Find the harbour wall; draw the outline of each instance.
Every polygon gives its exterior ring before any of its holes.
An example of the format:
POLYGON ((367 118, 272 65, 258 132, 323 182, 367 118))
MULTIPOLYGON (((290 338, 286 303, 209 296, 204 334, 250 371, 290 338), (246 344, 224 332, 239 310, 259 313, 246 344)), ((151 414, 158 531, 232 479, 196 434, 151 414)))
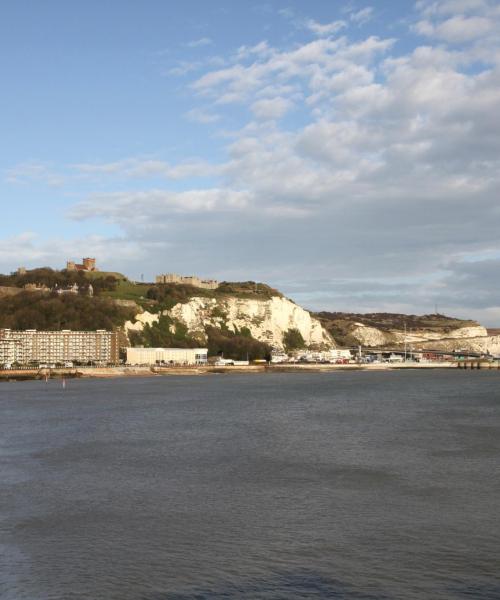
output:
POLYGON ((383 371, 413 369, 422 369, 426 370, 435 369, 500 369, 500 361, 489 362, 477 361, 444 362, 412 363, 340 364, 279 364, 269 365, 265 364, 242 366, 177 366, 159 367, 143 366, 135 367, 125 366, 96 368, 90 367, 81 367, 70 369, 18 369, 0 370, 0 381, 13 380, 40 380, 56 378, 64 379, 83 378, 147 377, 175 375, 197 375, 243 373, 280 373, 315 372, 352 371, 383 371))

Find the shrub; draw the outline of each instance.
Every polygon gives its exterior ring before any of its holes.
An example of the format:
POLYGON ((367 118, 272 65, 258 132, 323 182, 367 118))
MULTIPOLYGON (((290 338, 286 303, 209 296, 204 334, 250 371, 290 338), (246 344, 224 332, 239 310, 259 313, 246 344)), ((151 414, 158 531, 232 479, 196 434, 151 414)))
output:
POLYGON ((298 329, 294 328, 284 333, 283 338, 283 343, 287 351, 295 350, 304 348, 306 344, 302 335, 298 329))
POLYGON ((206 330, 208 341, 208 347, 209 355, 213 356, 222 354, 227 358, 238 360, 270 359, 271 348, 266 344, 246 335, 241 335, 241 332, 237 333, 209 326, 206 330))

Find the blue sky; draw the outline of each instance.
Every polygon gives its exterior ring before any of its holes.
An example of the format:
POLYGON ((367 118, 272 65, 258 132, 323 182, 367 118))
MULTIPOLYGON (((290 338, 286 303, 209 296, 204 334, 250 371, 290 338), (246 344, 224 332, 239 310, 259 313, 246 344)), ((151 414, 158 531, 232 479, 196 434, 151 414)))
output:
POLYGON ((102 267, 151 280, 157 272, 174 271, 228 279, 254 279, 268 281, 308 308, 330 310, 432 312, 436 303, 442 312, 477 318, 490 325, 500 324, 500 268, 499 211, 500 4, 492 0, 421 0, 417 2, 247 1, 126 2, 19 1, 0 8, 0 36, 2 77, 0 101, 0 199, 0 271, 11 271, 19 265, 63 267, 66 259, 95 254, 102 267))

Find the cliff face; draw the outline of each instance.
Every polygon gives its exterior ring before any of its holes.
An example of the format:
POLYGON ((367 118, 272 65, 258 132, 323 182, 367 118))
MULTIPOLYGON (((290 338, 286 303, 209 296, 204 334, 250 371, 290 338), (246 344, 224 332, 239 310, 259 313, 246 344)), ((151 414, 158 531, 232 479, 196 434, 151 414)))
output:
POLYGON ((441 340, 434 343, 433 348, 441 350, 453 350, 457 351, 461 350, 489 354, 496 356, 500 356, 500 335, 489 335, 485 336, 465 338, 459 340, 441 340))
POLYGON ((383 331, 379 329, 361 324, 357 324, 350 332, 351 337, 361 345, 373 347, 394 346, 400 346, 405 343, 410 344, 416 348, 425 347, 433 347, 437 349, 445 348, 451 350, 459 348, 468 348, 469 340, 477 340, 484 346, 486 339, 488 339, 488 334, 486 328, 479 326, 470 326, 458 328, 454 330, 440 332, 433 330, 404 331, 398 330, 383 331))
POLYGON ((423 315, 409 315, 386 313, 355 314, 351 313, 333 313, 323 312, 316 315, 324 326, 340 344, 348 346, 360 345, 376 348, 390 348, 411 344, 415 349, 422 348, 438 348, 437 343, 444 343, 450 350, 467 347, 466 340, 485 340, 489 334, 486 329, 474 321, 458 319, 437 314, 423 315))
POLYGON ((369 347, 383 346, 391 343, 392 337, 390 333, 382 331, 379 329, 359 323, 355 323, 354 328, 350 331, 350 335, 353 341, 358 343, 363 346, 371 346, 369 347))
MULTIPOLYGON (((193 297, 188 302, 176 304, 172 309, 162 312, 186 326, 190 334, 200 339, 205 339, 205 327, 225 328, 234 332, 247 328, 253 338, 277 348, 283 349, 283 337, 291 328, 299 331, 308 347, 334 347, 335 343, 332 337, 310 313, 284 297, 273 297, 265 300, 247 299, 232 297, 219 298, 193 297)), ((136 316, 136 323, 127 322, 125 326, 128 330, 141 331, 145 323, 152 323, 159 320, 159 315, 145 312, 136 316)))
POLYGON ((468 350, 500 354, 500 336, 489 336, 486 329, 474 321, 465 321, 438 315, 393 315, 389 314, 355 315, 319 313, 318 318, 286 298, 279 296, 259 299, 225 295, 217 297, 194 296, 183 302, 176 303, 172 308, 161 313, 144 312, 137 314, 134 322, 126 322, 125 329, 129 332, 141 332, 146 324, 151 325, 158 322, 161 314, 166 315, 172 320, 171 331, 175 331, 175 322, 184 325, 189 336, 205 344, 207 340, 207 328, 216 328, 237 333, 245 330, 255 339, 278 349, 284 349, 284 336, 291 330, 298 330, 308 348, 318 349, 331 348, 337 345, 350 347, 358 345, 375 348, 388 348, 403 347, 405 342, 414 349, 468 350), (408 325, 405 333, 404 324, 408 325))
POLYGON ((428 331, 424 330, 420 331, 407 331, 405 336, 405 331, 395 331, 391 332, 395 343, 399 344, 404 343, 406 337, 407 343, 413 343, 417 344, 432 341, 442 340, 459 341, 464 339, 486 337, 488 334, 486 328, 479 325, 477 326, 470 326, 458 328, 454 330, 440 333, 435 331, 428 331))

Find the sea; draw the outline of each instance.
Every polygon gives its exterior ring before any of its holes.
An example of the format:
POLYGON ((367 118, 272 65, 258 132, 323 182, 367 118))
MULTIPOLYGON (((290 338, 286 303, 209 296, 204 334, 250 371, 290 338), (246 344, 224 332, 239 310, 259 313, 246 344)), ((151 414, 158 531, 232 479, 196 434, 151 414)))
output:
POLYGON ((287 600, 310 599, 382 600, 421 599, 500 599, 500 371, 468 371, 450 369, 367 372, 232 374, 140 378, 67 380, 65 389, 59 380, 0 383, 0 600, 173 600, 202 599, 287 600))

